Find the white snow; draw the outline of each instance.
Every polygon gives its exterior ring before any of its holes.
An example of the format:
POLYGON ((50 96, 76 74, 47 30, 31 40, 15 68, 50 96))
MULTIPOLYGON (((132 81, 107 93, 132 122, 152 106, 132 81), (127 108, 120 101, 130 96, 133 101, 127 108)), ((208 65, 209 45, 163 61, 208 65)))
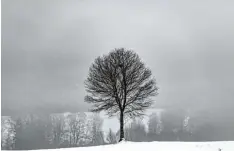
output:
MULTIPOLYGON (((221 148, 221 151, 234 151, 234 141, 222 141, 220 142, 121 142, 117 144, 111 145, 96 146, 90 147, 69 148, 63 149, 52 149, 48 151, 51 151, 100 151, 220 151, 221 148)), ((47 151, 45 150, 40 150, 43 151, 47 151)))

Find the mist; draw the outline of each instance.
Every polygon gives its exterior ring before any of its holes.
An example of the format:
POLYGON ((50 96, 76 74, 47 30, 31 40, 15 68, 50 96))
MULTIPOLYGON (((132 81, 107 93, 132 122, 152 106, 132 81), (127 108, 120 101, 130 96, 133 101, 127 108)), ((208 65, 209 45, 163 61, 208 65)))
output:
POLYGON ((107 53, 115 48, 123 47, 135 51, 152 71, 160 88, 159 94, 155 99, 154 107, 158 109, 183 109, 197 115, 202 112, 210 113, 216 121, 229 117, 228 121, 234 125, 233 115, 234 97, 234 46, 233 42, 234 38, 234 19, 234 12, 232 8, 234 1, 192 1, 180 0, 175 2, 171 0, 143 1, 134 0, 126 1, 120 1, 68 0, 64 1, 60 0, 2 0, 2 115, 12 115, 26 113, 40 113, 75 112, 88 111, 89 105, 84 102, 85 91, 84 86, 84 81, 87 76, 89 67, 96 57, 107 53))

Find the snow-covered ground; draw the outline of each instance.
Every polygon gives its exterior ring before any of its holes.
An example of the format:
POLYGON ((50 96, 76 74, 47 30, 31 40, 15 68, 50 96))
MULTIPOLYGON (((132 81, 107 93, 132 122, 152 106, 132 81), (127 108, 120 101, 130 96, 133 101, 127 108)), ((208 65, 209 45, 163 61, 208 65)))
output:
MULTIPOLYGON (((219 142, 122 142, 117 144, 111 145, 88 147, 70 148, 62 149, 53 149, 49 151, 53 151, 101 151, 149 151, 234 151, 234 141, 223 141, 219 142)), ((44 150, 39 150, 42 151, 44 150)))

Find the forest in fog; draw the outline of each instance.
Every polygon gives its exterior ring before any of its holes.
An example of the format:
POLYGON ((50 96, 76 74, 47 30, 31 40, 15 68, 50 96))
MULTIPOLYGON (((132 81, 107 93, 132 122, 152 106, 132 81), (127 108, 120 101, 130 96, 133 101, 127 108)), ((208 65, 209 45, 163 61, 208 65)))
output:
MULTIPOLYGON (((63 113, 59 114, 52 114, 48 116, 44 115, 30 115, 18 117, 7 117, 2 116, 2 126, 1 131, 2 136, 1 149, 13 149, 17 150, 22 149, 43 149, 62 148, 84 146, 92 146, 109 144, 113 144, 117 142, 119 137, 119 131, 115 132, 110 127, 108 131, 103 131, 103 123, 105 119, 98 114, 88 113, 63 113)), ((230 140, 234 140, 233 130, 231 125, 224 124, 221 122, 216 122, 209 117, 209 114, 204 114, 200 116, 192 116, 188 115, 184 112, 172 111, 167 111, 160 114, 152 113, 146 117, 148 119, 146 123, 141 119, 137 119, 125 121, 125 139, 128 141, 140 142, 145 141, 207 141, 230 140)), ((222 119, 227 123, 228 119, 222 119)))

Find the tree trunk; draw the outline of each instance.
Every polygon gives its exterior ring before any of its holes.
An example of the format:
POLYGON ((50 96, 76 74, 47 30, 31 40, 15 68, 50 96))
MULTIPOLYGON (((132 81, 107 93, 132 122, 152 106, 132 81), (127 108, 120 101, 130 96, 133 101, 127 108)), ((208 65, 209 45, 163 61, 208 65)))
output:
POLYGON ((122 110, 120 113, 120 138, 119 142, 121 142, 124 138, 124 118, 122 110))

